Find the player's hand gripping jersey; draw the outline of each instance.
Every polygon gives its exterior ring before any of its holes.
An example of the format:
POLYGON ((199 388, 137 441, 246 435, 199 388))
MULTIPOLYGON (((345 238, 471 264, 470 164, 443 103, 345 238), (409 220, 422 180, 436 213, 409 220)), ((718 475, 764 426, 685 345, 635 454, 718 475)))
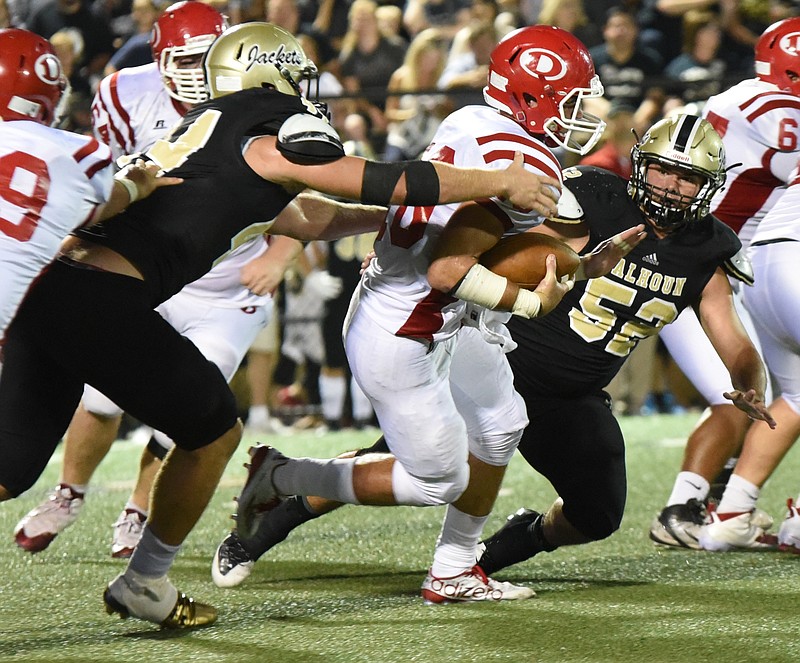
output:
MULTIPOLYGON (((92 106, 95 135, 110 146, 114 158, 144 152, 159 140, 166 137, 185 115, 186 108, 167 93, 157 63, 123 69, 102 80, 92 106)), ((183 288, 183 293, 214 300, 214 305, 238 308, 263 305, 269 296, 256 296, 240 284, 241 267, 265 252, 267 245, 265 238, 255 237, 240 246, 201 278, 183 288)))
MULTIPOLYGON (((376 256, 365 273, 358 293, 360 307, 384 329, 394 334, 438 341, 453 335, 459 328, 467 304, 431 288, 427 280, 427 272, 433 247, 443 228, 459 205, 451 204, 432 207, 391 206, 375 245, 376 256)), ((464 167, 506 169, 517 151, 524 153, 526 167, 533 172, 560 179, 560 165, 550 149, 526 132, 519 124, 497 113, 494 109, 481 106, 468 106, 453 113, 442 123, 422 159, 441 161, 464 167)), ((505 226, 507 234, 515 234, 542 223, 544 218, 534 213, 518 211, 497 198, 485 201, 505 226)))
POLYGON ((192 109, 168 138, 156 142, 145 155, 170 174, 184 179, 177 193, 163 189, 114 218, 113 222, 78 232, 79 236, 110 247, 124 256, 139 269, 150 289, 155 306, 207 272, 218 260, 248 240, 267 231, 275 217, 295 196, 280 186, 260 177, 244 162, 243 151, 249 139, 263 135, 276 135, 283 122, 294 114, 312 112, 301 99, 267 89, 249 89, 205 103, 192 109), (212 197, 206 195, 210 189, 216 194, 212 197))
MULTIPOLYGON (((657 241, 652 232, 606 276, 577 283, 554 310, 546 316, 529 320, 513 317, 507 325, 519 348, 507 355, 520 389, 535 390, 545 396, 577 396, 602 388, 610 381, 639 340, 657 333, 664 325, 673 321, 682 309, 694 303, 718 267, 726 268, 726 262, 737 253, 741 244, 732 230, 709 215, 679 232, 657 241), (565 336, 565 327, 572 333, 565 336)), ((585 211, 590 237, 583 254, 623 229, 642 222, 642 214, 627 192, 627 182, 611 172, 587 166, 564 170, 564 181, 585 211)))

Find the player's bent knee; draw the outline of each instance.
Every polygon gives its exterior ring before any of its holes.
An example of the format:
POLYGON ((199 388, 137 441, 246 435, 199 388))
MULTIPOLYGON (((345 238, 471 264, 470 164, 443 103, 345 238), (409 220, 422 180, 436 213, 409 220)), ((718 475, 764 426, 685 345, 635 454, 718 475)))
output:
POLYGON ((618 510, 598 511, 586 512, 579 515, 570 514, 565 507, 564 514, 568 521, 582 534, 588 539, 592 541, 598 541, 607 538, 619 529, 622 518, 622 509, 618 510))
POLYGON ((489 465, 500 467, 504 467, 509 463, 517 448, 522 435, 522 430, 511 432, 484 436, 479 439, 470 438, 469 443, 470 453, 479 460, 489 465))
POLYGON ((410 475, 400 463, 396 462, 393 467, 392 483, 395 499, 400 504, 415 506, 439 506, 449 504, 456 501, 466 489, 469 479, 469 467, 465 461, 448 473, 435 477, 421 477, 410 475))

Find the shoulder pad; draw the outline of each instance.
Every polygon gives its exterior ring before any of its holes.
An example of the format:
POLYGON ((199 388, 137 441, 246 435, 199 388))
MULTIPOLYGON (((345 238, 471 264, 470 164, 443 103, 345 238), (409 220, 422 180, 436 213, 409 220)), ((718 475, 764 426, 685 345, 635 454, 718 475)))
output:
POLYGON ((748 285, 753 285, 754 281, 754 275, 751 262, 747 256, 744 247, 733 256, 725 260, 722 266, 724 271, 730 276, 743 282, 748 285))
POLYGON ((557 209, 556 216, 551 219, 555 222, 569 224, 576 224, 581 222, 584 218, 584 210, 573 193, 564 184, 557 205, 557 209))
POLYGON ((295 163, 307 165, 328 163, 337 160, 345 155, 342 143, 335 129, 324 118, 304 113, 299 113, 289 117, 281 126, 278 132, 277 148, 286 159, 295 163))

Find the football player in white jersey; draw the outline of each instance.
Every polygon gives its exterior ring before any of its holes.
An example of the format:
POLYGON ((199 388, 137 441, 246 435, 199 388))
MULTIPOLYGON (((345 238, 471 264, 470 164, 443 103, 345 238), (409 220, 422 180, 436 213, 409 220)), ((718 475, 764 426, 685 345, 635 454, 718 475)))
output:
MULTIPOLYGON (((225 17, 207 4, 190 0, 169 6, 155 24, 152 40, 154 63, 120 70, 102 80, 93 103, 94 130, 98 139, 110 147, 114 158, 143 152, 165 135, 192 106, 207 99, 200 59, 225 26, 225 17)), ((209 360, 216 364, 230 381, 257 333, 267 323, 272 307, 271 291, 277 286, 287 265, 302 248, 302 243, 288 237, 274 237, 267 256, 267 237, 250 238, 205 275, 156 308, 176 330, 194 343, 209 360)), ((15 527, 16 544, 32 553, 44 550, 60 532, 75 522, 84 502, 84 496, 91 476, 117 437, 123 410, 97 390, 87 385, 80 405, 67 431, 61 479, 47 500, 29 512, 15 527)), ((156 431, 142 455, 138 479, 133 492, 114 525, 111 552, 113 557, 129 557, 141 535, 148 510, 149 493, 161 460, 174 443, 166 435, 156 431)))
MULTIPOLYGON (((738 233, 743 246, 741 267, 747 283, 750 268, 743 256, 760 222, 781 196, 800 155, 800 54, 795 46, 800 36, 800 16, 776 22, 764 32, 755 46, 755 78, 746 80, 709 99, 703 107, 703 113, 721 136, 731 163, 725 187, 712 199, 711 212, 738 233)), ((751 422, 745 414, 723 399, 722 393, 731 389, 728 375, 702 330, 694 312, 687 308, 676 322, 663 330, 661 337, 678 365, 710 405, 689 438, 681 468, 665 507, 651 525, 650 538, 658 544, 696 549, 700 547, 697 539, 700 529, 708 519, 704 503, 708 497, 711 485, 720 474, 729 458, 728 472, 739 451, 751 422)), ((741 320, 755 344, 760 344, 750 315, 740 301, 746 288, 732 280, 734 299, 741 320)), ((767 403, 772 399, 768 390, 767 403)))
MULTIPOLYGON (((48 41, 26 30, 5 29, 0 32, 0 284, 0 349, 4 333, 32 282, 56 255, 62 240, 73 229, 114 215, 135 199, 149 194, 157 183, 154 174, 137 167, 114 182, 110 151, 96 140, 50 127, 58 118, 58 109, 67 88, 67 81, 60 63, 48 41)), ((162 179, 158 185, 175 183, 175 179, 162 179)))
POLYGON ((319 105, 300 94, 299 81, 317 76, 317 69, 292 35, 272 24, 253 22, 231 27, 214 41, 202 62, 210 100, 192 109, 168 136, 158 141, 143 156, 183 182, 180 187, 165 187, 100 225, 76 230, 64 245, 64 255, 39 277, 20 306, 6 337, 0 392, 0 501, 12 499, 31 487, 44 470, 78 406, 85 382, 94 385, 141 421, 169 434, 176 443, 160 468, 143 534, 125 569, 107 587, 103 599, 108 613, 142 619, 165 627, 186 629, 211 625, 217 618, 217 609, 180 593, 167 576, 184 540, 208 504, 243 432, 234 397, 222 373, 153 309, 205 273, 245 237, 271 232, 307 241, 375 231, 385 221, 386 205, 436 205, 498 196, 515 207, 553 215, 560 180, 526 170, 522 153, 516 152, 506 168, 460 167, 441 162, 411 161, 388 164, 345 155, 341 141, 319 105), (306 188, 329 194, 330 198, 302 193, 306 188), (367 202, 360 205, 341 203, 332 197, 367 202))
POLYGON ((780 394, 768 407, 778 426, 774 430, 760 422, 754 422, 748 430, 742 451, 717 508, 711 515, 711 522, 701 529, 699 541, 704 550, 725 551, 741 549, 769 550, 776 547, 800 554, 800 514, 796 503, 788 499, 788 512, 776 536, 766 533, 771 522, 760 517, 756 507, 761 488, 800 435, 800 287, 796 274, 800 251, 800 169, 794 171, 787 189, 754 230, 748 251, 753 267, 755 283, 744 292, 744 304, 750 312, 760 340, 766 363, 780 389, 780 394))
MULTIPOLYGON (((353 375, 372 403, 391 454, 332 459, 288 458, 269 446, 253 447, 250 474, 238 501, 237 530, 243 545, 253 538, 257 513, 284 495, 316 495, 345 503, 375 505, 448 506, 430 570, 422 586, 422 598, 431 603, 524 599, 534 595, 532 589, 490 579, 475 565, 476 547, 508 463, 528 422, 524 404, 515 390, 502 345, 485 341, 492 333, 477 310, 498 309, 528 318, 547 314, 573 285, 555 280, 553 255, 548 257, 548 274, 535 291, 523 289, 479 265, 478 257, 501 239, 541 224, 545 219, 536 212, 522 212, 494 198, 477 202, 429 207, 393 206, 375 243, 376 258, 368 266, 352 299, 345 326, 345 347, 353 375), (468 313, 468 302, 478 306, 474 321, 468 313)), ((549 146, 558 146, 582 154, 592 148, 605 124, 582 109, 583 100, 602 96, 602 87, 586 48, 571 33, 549 26, 534 26, 511 32, 493 50, 485 96, 488 106, 468 106, 451 114, 441 125, 422 159, 466 166, 506 167, 516 150, 523 153, 528 169, 560 179, 560 166, 549 146)), ((626 235, 631 249, 644 235, 641 225, 626 235)), ((599 267, 603 260, 587 259, 583 264, 587 272, 599 267)), ((617 258, 602 265, 608 271, 617 258)))

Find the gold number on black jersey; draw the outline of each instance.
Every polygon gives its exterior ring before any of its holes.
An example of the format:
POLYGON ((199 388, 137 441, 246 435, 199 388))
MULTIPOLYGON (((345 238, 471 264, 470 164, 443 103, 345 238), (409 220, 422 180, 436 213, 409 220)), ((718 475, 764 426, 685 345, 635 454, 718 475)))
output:
POLYGON ((659 332, 663 326, 674 321, 679 312, 674 304, 656 297, 650 299, 641 304, 635 314, 636 319, 625 322, 617 332, 615 330, 618 320, 617 312, 607 306, 602 305, 601 301, 612 302, 628 308, 633 306, 638 290, 625 285, 603 277, 589 281, 580 300, 580 309, 574 308, 569 313, 571 328, 582 338, 589 342, 598 342, 611 335, 604 349, 611 354, 622 357, 627 356, 640 340, 659 332))
POLYGON ((178 167, 184 163, 190 155, 198 151, 206 144, 213 132, 221 116, 221 111, 210 109, 205 111, 190 125, 186 131, 174 138, 172 134, 155 142, 146 154, 151 159, 165 171, 169 171, 178 167))

